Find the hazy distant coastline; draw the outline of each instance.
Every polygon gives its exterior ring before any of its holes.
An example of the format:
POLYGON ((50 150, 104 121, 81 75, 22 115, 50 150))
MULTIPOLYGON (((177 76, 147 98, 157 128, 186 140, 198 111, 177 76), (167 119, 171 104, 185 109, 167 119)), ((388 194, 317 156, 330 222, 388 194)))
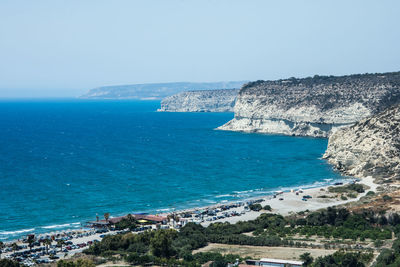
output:
POLYGON ((164 98, 184 91, 203 90, 226 89, 237 89, 241 88, 243 84, 247 83, 249 81, 229 81, 227 82, 220 82, 198 83, 186 82, 164 83, 153 83, 143 84, 121 85, 98 87, 90 90, 85 94, 79 97, 81 98, 98 99, 130 99, 149 100, 147 99, 156 100, 160 100, 164 98))

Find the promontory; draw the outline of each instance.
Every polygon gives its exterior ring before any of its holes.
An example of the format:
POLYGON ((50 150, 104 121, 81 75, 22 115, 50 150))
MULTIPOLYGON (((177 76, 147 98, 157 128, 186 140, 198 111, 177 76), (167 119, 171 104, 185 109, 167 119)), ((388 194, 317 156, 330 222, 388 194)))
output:
POLYGON ((240 90, 234 106, 235 118, 217 129, 223 130, 264 133, 319 137, 327 137, 340 127, 349 126, 365 118, 378 113, 391 106, 400 103, 400 72, 392 72, 390 73, 368 74, 360 74, 344 76, 317 76, 305 78, 292 78, 273 81, 261 81, 251 82, 243 86, 240 90))

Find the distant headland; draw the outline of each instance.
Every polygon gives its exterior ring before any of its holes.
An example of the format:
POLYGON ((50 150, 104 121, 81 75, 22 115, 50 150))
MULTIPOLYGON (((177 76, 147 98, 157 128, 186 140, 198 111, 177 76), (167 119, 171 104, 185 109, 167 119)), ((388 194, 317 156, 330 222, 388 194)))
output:
POLYGON ((184 91, 203 90, 226 89, 240 89, 247 81, 229 81, 227 82, 206 82, 202 83, 186 82, 162 83, 133 84, 129 85, 119 85, 98 87, 90 90, 85 94, 81 96, 81 98, 98 99, 130 99, 147 100, 151 99, 156 100, 160 100, 164 98, 184 91))

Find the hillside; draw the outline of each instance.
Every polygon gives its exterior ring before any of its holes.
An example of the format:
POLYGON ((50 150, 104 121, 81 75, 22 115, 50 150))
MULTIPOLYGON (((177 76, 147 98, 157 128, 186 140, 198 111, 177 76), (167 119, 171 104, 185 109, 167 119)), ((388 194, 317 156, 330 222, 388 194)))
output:
POLYGON ((363 177, 370 175, 375 177, 400 179, 400 105, 397 105, 369 118, 363 120, 350 127, 338 131, 330 137, 327 150, 324 155, 325 159, 343 173, 354 176, 363 177))

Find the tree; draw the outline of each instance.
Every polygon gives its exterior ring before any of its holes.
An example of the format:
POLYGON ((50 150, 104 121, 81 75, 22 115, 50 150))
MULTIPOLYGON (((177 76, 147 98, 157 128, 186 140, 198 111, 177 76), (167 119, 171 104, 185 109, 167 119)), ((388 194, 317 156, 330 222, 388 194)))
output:
POLYGON ((387 266, 395 261, 396 257, 392 250, 390 249, 384 248, 381 252, 377 258, 376 263, 377 263, 376 265, 380 267, 383 266, 387 266))
POLYGON ((1 240, 0 243, 0 260, 1 258, 2 250, 5 246, 3 242, 1 240))
POLYGON ((300 254, 300 258, 303 262, 302 266, 310 266, 312 264, 313 260, 313 258, 310 253, 306 252, 308 253, 305 253, 301 255, 300 254))
POLYGON ((359 259, 364 257, 363 256, 363 255, 359 253, 346 253, 342 251, 338 251, 334 253, 335 254, 324 256, 318 257, 315 261, 312 266, 315 267, 339 266, 344 267, 365 267, 364 263, 359 259))
POLYGON ((60 260, 57 264, 57 267, 95 267, 95 265, 92 260, 86 259, 79 259, 75 261, 60 260))
POLYGON ((17 251, 19 247, 18 247, 17 243, 13 242, 15 243, 12 243, 12 249, 15 253, 17 251))
POLYGON ((11 260, 7 259, 0 259, 0 266, 3 267, 20 267, 21 265, 16 261, 11 260))
POLYGON ((46 254, 49 254, 48 251, 50 244, 51 246, 52 240, 48 238, 46 238, 43 243, 46 245, 46 254))
POLYGON ((177 237, 177 232, 174 230, 160 230, 155 233, 154 237, 150 239, 150 244, 153 255, 159 257, 169 258, 174 255, 176 254, 176 252, 172 246, 172 240, 177 237))
POLYGON ((137 225, 137 221, 133 215, 129 214, 119 222, 115 224, 115 228, 119 230, 122 230, 128 228, 131 230, 135 229, 137 225))
POLYGON ((65 243, 65 241, 61 239, 57 241, 57 246, 61 247, 60 248, 60 252, 62 252, 62 247, 65 243))
POLYGON ((28 239, 27 241, 31 252, 33 245, 34 241, 35 243, 35 239, 34 235, 28 235, 28 239))
POLYGON ((107 222, 108 222, 110 215, 110 213, 106 213, 105 212, 104 217, 106 221, 107 222))

